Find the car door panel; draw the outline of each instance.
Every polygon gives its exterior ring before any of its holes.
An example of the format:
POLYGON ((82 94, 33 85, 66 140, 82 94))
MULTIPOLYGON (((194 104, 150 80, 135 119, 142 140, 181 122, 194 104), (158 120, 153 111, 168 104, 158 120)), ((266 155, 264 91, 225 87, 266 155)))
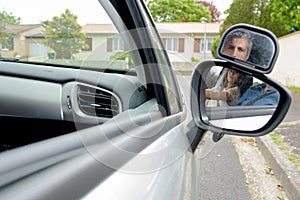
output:
MULTIPOLYGON (((150 108, 148 106, 138 111, 133 111, 133 113, 123 113, 110 121, 98 126, 93 127, 40 142, 14 150, 4 152, 0 162, 7 164, 2 166, 1 177, 2 182, 1 187, 1 197, 13 197, 18 200, 18 193, 11 193, 11 189, 15 191, 27 191, 22 193, 22 198, 35 198, 42 197, 46 199, 55 197, 55 195, 61 195, 67 198, 76 198, 81 196, 103 181, 117 170, 132 173, 139 171, 148 173, 177 162, 177 167, 182 165, 181 160, 186 151, 189 147, 189 143, 183 132, 184 126, 180 125, 178 128, 172 129, 178 122, 182 114, 166 119, 163 118, 159 119, 158 111, 153 111, 153 115, 150 114, 150 119, 154 120, 149 123, 149 111, 146 117, 140 117, 138 113, 143 113, 143 110, 150 108), (39 191, 33 192, 28 192, 31 186, 50 175, 51 179, 39 184, 39 191), (128 120, 129 116, 132 126, 122 126, 122 123, 128 120), (8 161, 14 157, 25 158, 13 163, 8 161), (61 188, 53 193, 48 189, 54 187, 61 188), (64 192, 72 189, 77 188, 75 193, 68 193, 64 192), (128 163, 126 167, 121 167, 131 159, 134 165, 128 163), (164 151, 173 151, 173 157, 172 157, 164 151), (148 134, 153 132, 153 130, 157 130, 157 135, 148 134), (66 180, 72 181, 72 184, 65 184, 66 180), (162 151, 156 152, 159 146, 161 146, 162 151), (10 173, 6 174, 5 171, 11 169, 10 173), (154 166, 148 165, 147 162, 153 163, 154 166), (69 169, 67 173, 63 169, 69 169), (144 152, 142 150, 149 146, 144 152), (126 134, 122 133, 126 130, 126 134)), ((173 184, 181 184, 176 177, 173 184)), ((134 183, 139 185, 139 182, 134 183)))

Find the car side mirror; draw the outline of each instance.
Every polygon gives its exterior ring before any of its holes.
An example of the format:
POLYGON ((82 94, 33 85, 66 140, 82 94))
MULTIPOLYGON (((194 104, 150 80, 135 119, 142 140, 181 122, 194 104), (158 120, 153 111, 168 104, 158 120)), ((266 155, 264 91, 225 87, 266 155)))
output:
POLYGON ((270 32, 261 28, 245 24, 238 24, 228 29, 221 38, 217 51, 220 59, 206 60, 197 65, 192 75, 191 89, 191 110, 193 119, 196 125, 200 129, 210 131, 217 134, 228 134, 244 136, 259 136, 264 135, 270 132, 279 125, 284 118, 289 108, 291 101, 291 94, 285 87, 265 75, 271 72, 276 61, 278 53, 278 43, 275 36, 270 32), (250 38, 256 38, 252 41, 260 41, 262 42, 253 43, 251 49, 251 54, 241 58, 243 54, 246 46, 244 35, 245 31, 250 38), (235 40, 229 44, 228 41, 232 39, 232 35, 242 40, 235 40), (260 52, 255 54, 252 52, 260 52))
POLYGON ((224 32, 221 38, 217 51, 218 58, 239 65, 240 68, 249 69, 256 72, 266 74, 271 72, 278 56, 279 48, 276 36, 271 32, 266 29, 261 28, 246 24, 238 24, 231 27, 224 32))
POLYGON ((201 62, 197 67, 193 74, 192 79, 191 106, 192 115, 195 123, 200 129, 207 130, 216 133, 228 134, 246 136, 259 136, 267 134, 277 127, 284 118, 289 108, 291 101, 291 93, 281 85, 273 80, 263 75, 248 73, 234 69, 238 73, 244 74, 243 78, 248 79, 245 87, 237 92, 237 90, 228 91, 224 90, 224 81, 228 75, 228 71, 233 69, 228 62, 219 60, 201 62), (236 100, 233 100, 236 94, 238 96, 236 100), (229 104, 232 100, 235 104, 229 104))

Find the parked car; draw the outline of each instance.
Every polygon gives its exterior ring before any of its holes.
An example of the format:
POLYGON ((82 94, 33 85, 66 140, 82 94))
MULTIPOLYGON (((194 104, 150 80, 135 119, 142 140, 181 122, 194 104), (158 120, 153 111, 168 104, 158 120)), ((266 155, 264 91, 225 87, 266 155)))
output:
MULTIPOLYGON (((0 70, 0 107, 2 131, 1 137, 0 170, 0 199, 173 199, 196 199, 197 185, 193 184, 198 176, 195 169, 201 160, 195 158, 194 152, 200 141, 207 136, 207 130, 217 134, 227 134, 256 137, 269 133, 281 122, 288 110, 291 99, 288 90, 265 75, 272 70, 279 50, 276 38, 267 30, 244 24, 234 26, 226 32, 222 38, 218 49, 219 59, 200 62, 193 71, 190 92, 181 90, 167 53, 147 7, 143 0, 120 1, 108 0, 84 1, 85 5, 91 5, 89 15, 99 16, 99 20, 110 17, 114 27, 102 35, 94 29, 94 33, 83 38, 86 42, 79 51, 72 51, 73 46, 80 40, 73 34, 67 34, 75 27, 67 22, 70 11, 41 25, 7 25, 2 31, 12 45, 1 51, 0 70), (276 89, 280 96, 278 104, 269 106, 238 106, 212 107, 206 106, 205 90, 209 83, 216 85, 224 74, 224 69, 234 69, 247 74, 259 82, 267 83, 276 89), (266 63, 242 61, 222 53, 223 43, 227 35, 237 28, 246 30, 270 44, 266 63), (64 24, 56 29, 55 22, 64 24), (215 72, 213 81, 211 81, 211 72, 215 72), (20 45, 24 46, 13 53, 20 45)), ((60 4, 50 4, 60 10, 60 4)), ((262 48, 261 43, 257 43, 255 48, 262 48)))

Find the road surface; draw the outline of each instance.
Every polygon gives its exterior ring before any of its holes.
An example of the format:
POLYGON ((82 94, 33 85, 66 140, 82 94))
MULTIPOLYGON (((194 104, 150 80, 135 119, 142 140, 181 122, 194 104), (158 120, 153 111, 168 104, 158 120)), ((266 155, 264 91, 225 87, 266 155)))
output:
MULTIPOLYGON (((286 200, 288 199, 284 191, 280 190, 281 185, 272 173, 272 172, 259 150, 255 144, 255 139, 251 138, 250 143, 248 138, 226 135, 217 143, 212 141, 212 133, 207 131, 207 134, 198 146, 194 156, 201 160, 198 170, 197 168, 199 176, 196 184, 199 184, 198 199, 203 200, 211 199, 216 200, 222 199, 223 200, 252 200, 275 199, 281 198, 282 200, 286 200)), ((190 76, 183 76, 177 75, 179 85, 182 91, 186 92, 185 96, 189 97, 190 85, 190 76)), ((185 98, 186 104, 189 104, 189 98, 185 98)))

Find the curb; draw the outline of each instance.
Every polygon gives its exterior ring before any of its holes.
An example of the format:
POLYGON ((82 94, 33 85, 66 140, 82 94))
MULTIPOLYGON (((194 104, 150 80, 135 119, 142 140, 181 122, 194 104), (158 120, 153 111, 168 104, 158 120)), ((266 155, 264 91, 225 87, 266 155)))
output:
POLYGON ((288 160, 286 156, 278 147, 267 134, 266 136, 257 137, 256 140, 258 147, 268 163, 272 169, 276 177, 281 183, 283 186, 286 193, 290 200, 299 200, 300 198, 300 171, 296 168, 292 162, 288 160))

